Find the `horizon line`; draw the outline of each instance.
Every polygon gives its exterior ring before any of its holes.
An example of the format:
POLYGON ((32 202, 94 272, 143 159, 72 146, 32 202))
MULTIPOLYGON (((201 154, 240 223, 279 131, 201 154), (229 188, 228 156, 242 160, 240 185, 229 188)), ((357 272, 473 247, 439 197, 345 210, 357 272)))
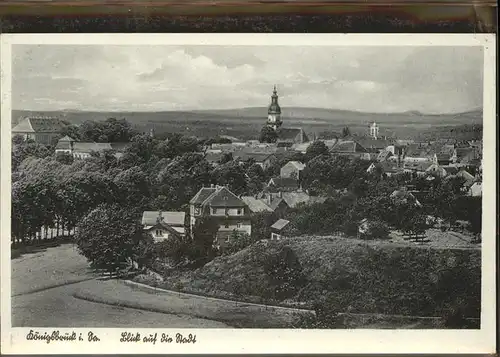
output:
MULTIPOLYGON (((24 109, 12 108, 11 111, 38 112, 74 112, 109 113, 150 113, 173 112, 198 112, 221 111, 226 111, 248 109, 267 108, 267 106, 250 106, 248 107, 220 108, 200 109, 170 109, 153 110, 155 109, 147 110, 131 110, 123 109, 109 110, 77 109, 73 108, 57 109, 24 109)), ((291 106, 286 108, 309 109, 315 109, 331 111, 359 113, 360 114, 378 114, 382 115, 413 114, 425 116, 456 115, 473 112, 484 111, 483 107, 478 107, 456 112, 449 112, 433 113, 416 110, 376 112, 364 111, 349 109, 330 108, 320 107, 291 106)))

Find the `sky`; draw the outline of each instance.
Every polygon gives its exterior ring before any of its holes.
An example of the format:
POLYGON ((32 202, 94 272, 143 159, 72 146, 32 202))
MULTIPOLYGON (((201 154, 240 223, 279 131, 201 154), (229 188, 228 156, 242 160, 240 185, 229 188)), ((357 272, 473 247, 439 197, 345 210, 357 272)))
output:
POLYGON ((404 46, 398 47, 320 46, 145 46, 61 45, 14 45, 12 68, 12 105, 14 109, 32 110, 150 111, 224 109, 251 107, 263 107, 269 104, 273 85, 277 86, 281 107, 310 107, 368 112, 394 112, 417 111, 424 113, 456 113, 481 108, 483 99, 483 53, 481 47, 426 47, 404 46))

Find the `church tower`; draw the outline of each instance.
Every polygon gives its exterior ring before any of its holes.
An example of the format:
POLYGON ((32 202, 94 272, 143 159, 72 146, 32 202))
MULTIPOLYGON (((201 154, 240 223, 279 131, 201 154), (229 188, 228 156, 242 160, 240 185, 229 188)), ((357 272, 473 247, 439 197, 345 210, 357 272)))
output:
POLYGON ((268 112, 267 125, 275 130, 276 130, 282 125, 281 114, 281 109, 278 103, 278 96, 276 88, 276 86, 274 86, 273 95, 272 93, 271 99, 271 103, 268 108, 268 112))
POLYGON ((370 127, 370 135, 373 139, 377 140, 379 136, 379 128, 376 123, 377 122, 373 122, 371 126, 370 127))

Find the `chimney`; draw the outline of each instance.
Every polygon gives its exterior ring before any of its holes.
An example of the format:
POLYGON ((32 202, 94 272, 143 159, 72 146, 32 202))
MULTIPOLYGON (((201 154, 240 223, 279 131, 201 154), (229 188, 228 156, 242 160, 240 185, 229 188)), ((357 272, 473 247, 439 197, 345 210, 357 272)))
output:
POLYGON ((279 191, 279 198, 282 198, 283 197, 282 192, 283 191, 279 191))
POLYGON ((269 192, 266 198, 267 200, 267 204, 271 204, 272 200, 272 194, 270 193, 269 192))

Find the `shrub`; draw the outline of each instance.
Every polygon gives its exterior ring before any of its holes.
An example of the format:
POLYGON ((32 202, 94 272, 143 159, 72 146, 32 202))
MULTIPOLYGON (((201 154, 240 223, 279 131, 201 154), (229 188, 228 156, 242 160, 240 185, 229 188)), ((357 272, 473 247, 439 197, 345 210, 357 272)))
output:
POLYGON ((248 234, 236 231, 233 231, 226 246, 223 250, 223 255, 228 255, 233 254, 245 248, 254 243, 254 239, 248 234))
POLYGON ((295 327, 300 328, 330 329, 341 328, 345 328, 343 318, 339 313, 336 300, 330 295, 316 300, 313 304, 313 308, 315 312, 315 315, 309 314, 299 316, 295 327))
POLYGON ((267 275, 269 280, 269 284, 272 289, 273 298, 278 301, 293 297, 301 287, 305 284, 305 280, 300 262, 295 252, 289 246, 283 246, 278 252, 278 254, 273 255, 269 254, 265 259, 264 264, 264 270, 267 275))
POLYGON ((367 240, 368 239, 386 239, 388 236, 389 232, 389 228, 387 224, 383 222, 379 221, 371 221, 368 226, 368 230, 365 236, 367 240))
POLYGON ((127 266, 131 266, 133 262, 137 263, 140 267, 149 262, 152 254, 151 243, 152 239, 149 235, 145 235, 142 227, 133 213, 125 210, 118 205, 108 205, 104 204, 99 206, 93 210, 80 221, 77 227, 75 237, 75 241, 81 254, 85 256, 91 263, 93 267, 106 270, 111 273, 127 266))

